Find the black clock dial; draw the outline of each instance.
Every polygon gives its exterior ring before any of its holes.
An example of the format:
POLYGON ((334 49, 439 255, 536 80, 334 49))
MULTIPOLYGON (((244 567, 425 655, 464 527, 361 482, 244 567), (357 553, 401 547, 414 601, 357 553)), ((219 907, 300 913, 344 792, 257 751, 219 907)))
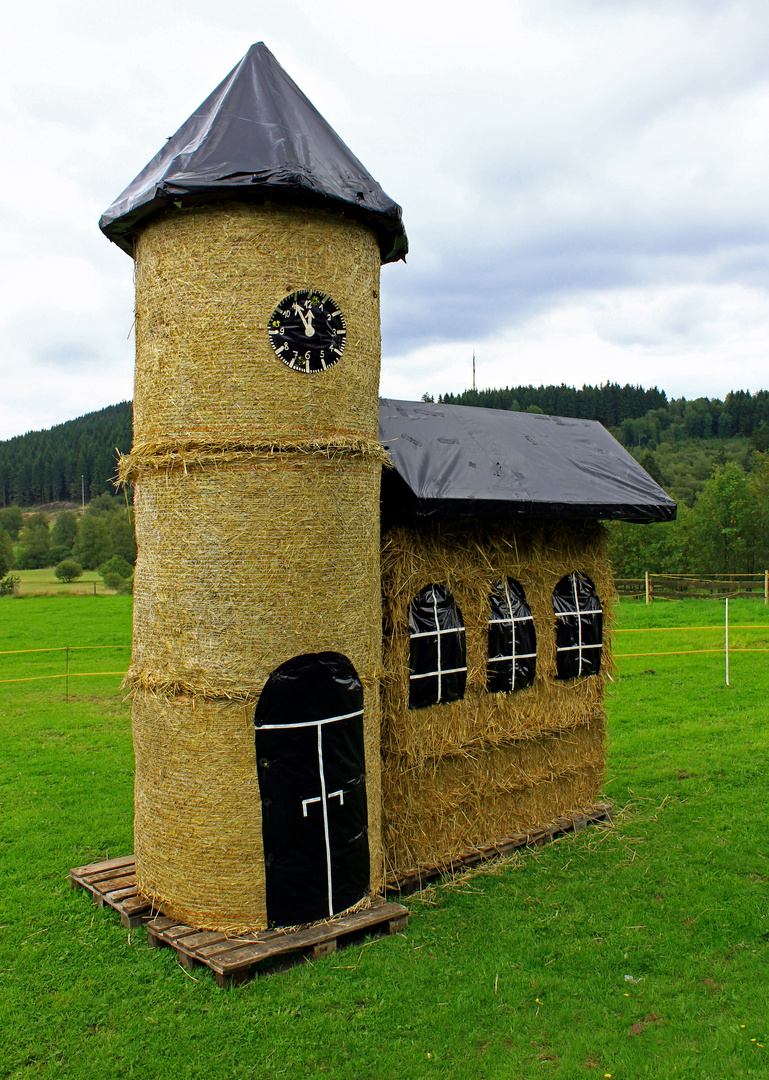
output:
POLYGON ((270 319, 268 330, 272 346, 277 356, 289 367, 297 371, 312 374, 327 370, 338 362, 344 349, 346 338, 346 328, 344 318, 338 306, 330 296, 317 290, 303 289, 286 296, 277 306, 270 319))

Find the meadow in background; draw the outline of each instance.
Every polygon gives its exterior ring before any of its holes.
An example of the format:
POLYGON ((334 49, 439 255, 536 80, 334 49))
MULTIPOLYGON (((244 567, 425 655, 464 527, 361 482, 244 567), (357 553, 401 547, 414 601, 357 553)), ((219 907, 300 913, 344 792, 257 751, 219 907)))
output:
MULTIPOLYGON (((618 808, 614 828, 595 827, 407 899, 412 916, 407 932, 223 992, 206 969, 186 974, 169 951, 148 950, 145 930, 125 931, 116 916, 68 888, 69 867, 132 851, 133 766, 129 711, 115 675, 79 677, 78 672, 116 671, 127 664, 131 617, 131 596, 0 598, 0 1078, 229 1077, 400 1080, 436 1076, 468 1078, 593 1077, 764 1077, 769 1066, 765 974, 769 950, 769 842, 766 781, 768 676, 765 654, 746 649, 769 649, 769 614, 761 601, 731 601, 733 632, 728 689, 721 653, 620 659, 607 703, 610 739, 605 794, 618 808), (60 649, 67 646, 101 646, 72 654, 67 704, 60 649), (8 682, 51 674, 50 681, 8 682)), ((724 604, 713 601, 644 604, 626 601, 619 605, 617 654, 721 648, 724 604), (669 627, 661 633, 625 633, 652 626, 669 627)))

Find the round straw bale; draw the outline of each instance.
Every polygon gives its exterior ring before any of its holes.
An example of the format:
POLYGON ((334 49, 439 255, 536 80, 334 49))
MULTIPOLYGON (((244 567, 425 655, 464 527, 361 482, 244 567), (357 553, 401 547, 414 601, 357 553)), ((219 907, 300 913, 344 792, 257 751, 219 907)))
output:
POLYGON ((136 764, 135 813, 135 849, 138 888, 166 914, 195 927, 236 933, 267 928, 266 917, 260 799, 254 759, 253 709, 236 704, 181 697, 170 699, 141 690, 133 695, 133 733, 136 764))
POLYGON ((294 455, 266 456, 248 463, 143 476, 136 484, 135 498, 138 548, 134 590, 134 644, 129 680, 135 684, 214 697, 258 694, 272 670, 295 655, 332 649, 348 656, 362 677, 374 677, 381 668, 381 597, 379 583, 378 505, 380 464, 360 458, 318 459, 294 455))
POLYGON ((378 426, 378 390, 380 349, 379 292, 380 253, 374 234, 363 225, 336 213, 271 205, 227 202, 161 214, 140 232, 136 246, 136 370, 134 400, 134 443, 182 437, 213 441, 268 433, 275 436, 323 431, 376 438, 378 426), (347 337, 343 356, 333 368, 317 376, 289 370, 274 353, 267 333, 268 321, 281 299, 300 288, 317 288, 333 297, 346 319, 347 337))

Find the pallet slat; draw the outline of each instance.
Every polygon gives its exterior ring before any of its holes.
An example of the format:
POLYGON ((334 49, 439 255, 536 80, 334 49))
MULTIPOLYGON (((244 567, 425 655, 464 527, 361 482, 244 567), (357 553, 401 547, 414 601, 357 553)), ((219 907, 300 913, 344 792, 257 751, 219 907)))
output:
POLYGON ((140 925, 156 913, 150 901, 138 892, 135 875, 135 856, 131 855, 112 860, 108 860, 70 869, 70 886, 74 889, 81 888, 90 893, 93 900, 99 907, 110 906, 120 915, 122 925, 128 929, 132 929, 140 925))
POLYGON ((176 952, 177 960, 188 970, 199 964, 207 965, 214 973, 219 986, 248 981, 265 970, 275 971, 309 959, 316 959, 332 954, 339 948, 373 934, 385 935, 397 932, 407 926, 408 910, 400 904, 377 900, 370 908, 297 931, 275 930, 229 938, 218 932, 198 931, 163 917, 151 921, 147 926, 149 944, 153 947, 169 946, 176 952))

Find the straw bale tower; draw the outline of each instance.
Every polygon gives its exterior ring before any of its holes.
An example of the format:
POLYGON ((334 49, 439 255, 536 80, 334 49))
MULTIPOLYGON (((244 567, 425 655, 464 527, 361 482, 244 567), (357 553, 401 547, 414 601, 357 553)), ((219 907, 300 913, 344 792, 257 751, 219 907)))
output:
POLYGON ((133 691, 133 730, 136 761, 135 850, 139 888, 168 913, 199 927, 240 932, 311 921, 364 902, 382 883, 379 693, 382 648, 378 497, 383 453, 377 440, 379 362, 379 266, 407 251, 400 212, 305 98, 262 43, 253 48, 103 216, 100 226, 136 260, 136 362, 133 450, 122 463, 122 478, 134 484, 139 553, 135 579, 133 652, 128 681, 133 691), (291 808, 280 803, 290 786, 291 808))

